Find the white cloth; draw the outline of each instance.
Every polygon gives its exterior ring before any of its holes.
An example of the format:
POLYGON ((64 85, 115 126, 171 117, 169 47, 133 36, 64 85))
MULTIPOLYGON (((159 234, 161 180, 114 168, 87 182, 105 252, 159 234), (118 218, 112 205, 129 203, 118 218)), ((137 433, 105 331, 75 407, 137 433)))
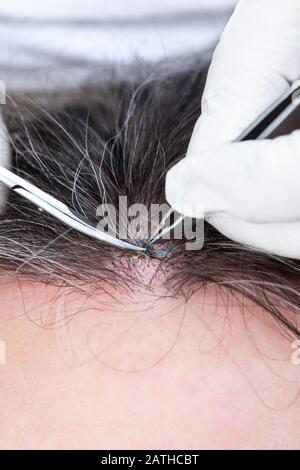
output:
POLYGON ((108 2, 104 0, 53 0, 49 3, 38 0, 11 0, 0 3, 0 77, 6 81, 8 88, 24 88, 57 86, 73 83, 86 77, 87 67, 106 62, 114 62, 128 63, 137 58, 151 61, 168 59, 181 54, 198 53, 214 45, 218 39, 234 7, 237 0, 115 0, 108 2))

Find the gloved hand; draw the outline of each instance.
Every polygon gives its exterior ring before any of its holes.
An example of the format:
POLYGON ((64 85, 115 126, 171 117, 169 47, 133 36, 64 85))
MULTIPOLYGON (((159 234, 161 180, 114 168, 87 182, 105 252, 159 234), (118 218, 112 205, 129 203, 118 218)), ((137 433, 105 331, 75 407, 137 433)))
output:
POLYGON ((166 198, 174 209, 191 217, 202 216, 197 207, 203 207, 208 221, 229 238, 265 251, 289 257, 300 258, 300 130, 286 136, 271 140, 231 143, 263 111, 288 89, 293 81, 300 78, 300 0, 240 0, 238 5, 224 32, 214 54, 202 100, 202 114, 195 127, 186 157, 168 172, 166 180, 166 198))
MULTIPOLYGON (((0 165, 6 167, 10 164, 10 153, 8 133, 2 117, 1 110, 1 104, 0 106, 0 165)), ((2 212, 3 208, 8 192, 6 187, 0 183, 0 213, 2 212)), ((1 89, 0 91, 0 99, 1 97, 1 89)), ((0 102, 1 103, 1 99, 0 102)))

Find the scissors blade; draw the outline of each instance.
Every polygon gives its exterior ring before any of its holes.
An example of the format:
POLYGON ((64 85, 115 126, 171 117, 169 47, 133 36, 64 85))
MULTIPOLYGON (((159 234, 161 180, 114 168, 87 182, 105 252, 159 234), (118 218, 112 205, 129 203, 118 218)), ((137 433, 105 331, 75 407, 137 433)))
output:
POLYGON ((145 251, 145 248, 137 246, 120 239, 100 230, 87 219, 76 212, 65 204, 41 190, 29 182, 3 167, 0 167, 0 181, 12 190, 31 202, 35 205, 56 218, 66 225, 86 235, 120 248, 137 251, 145 251))

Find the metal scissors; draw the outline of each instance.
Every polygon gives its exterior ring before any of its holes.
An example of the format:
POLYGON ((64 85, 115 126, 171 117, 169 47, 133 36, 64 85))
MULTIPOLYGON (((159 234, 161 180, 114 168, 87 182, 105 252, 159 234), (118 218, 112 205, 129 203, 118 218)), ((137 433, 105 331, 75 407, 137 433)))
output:
MULTIPOLYGON (((94 238, 100 241, 108 243, 121 249, 130 250, 137 252, 147 252, 147 247, 141 247, 117 238, 109 234, 98 229, 96 225, 83 216, 55 198, 6 168, 0 166, 0 181, 13 191, 25 198, 69 227, 94 238)), ((300 119, 300 81, 296 81, 284 95, 282 96, 249 126, 235 141, 276 137, 280 135, 288 134, 299 127, 300 119)), ((158 226, 152 234, 147 244, 148 247, 163 237, 185 219, 183 215, 178 216, 173 223, 164 228, 166 223, 175 212, 170 208, 158 226)))
POLYGON ((28 200, 66 225, 84 234, 123 249, 138 251, 144 251, 144 248, 132 244, 117 238, 109 234, 98 229, 93 223, 66 205, 34 185, 5 168, 0 165, 0 181, 12 190, 28 200))
MULTIPOLYGON (((269 107, 237 137, 236 142, 259 139, 273 138, 288 134, 300 128, 300 80, 296 80, 286 92, 269 107)), ((161 239, 173 229, 182 222, 185 216, 179 215, 174 223, 166 225, 172 215, 175 217, 175 211, 170 208, 163 218, 150 239, 149 244, 153 243, 161 239)))

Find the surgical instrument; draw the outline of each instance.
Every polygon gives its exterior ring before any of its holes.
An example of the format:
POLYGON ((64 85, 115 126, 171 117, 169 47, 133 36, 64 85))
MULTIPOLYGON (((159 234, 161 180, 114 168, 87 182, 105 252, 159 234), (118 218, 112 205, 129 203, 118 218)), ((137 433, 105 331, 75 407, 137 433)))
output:
POLYGON ((98 229, 97 226, 81 215, 66 205, 29 182, 5 168, 0 166, 0 181, 7 186, 7 187, 31 202, 41 209, 50 214, 68 226, 84 234, 92 237, 96 239, 110 244, 123 249, 138 251, 145 251, 145 248, 137 246, 117 238, 112 235, 98 229))
MULTIPOLYGON (((300 80, 297 80, 290 86, 288 90, 273 103, 248 126, 238 137, 234 142, 240 142, 249 140, 273 138, 288 134, 300 128, 300 80)), ((184 220, 184 216, 179 216, 175 222, 164 227, 174 212, 171 208, 164 216, 150 239, 149 245, 161 239, 184 220)))

